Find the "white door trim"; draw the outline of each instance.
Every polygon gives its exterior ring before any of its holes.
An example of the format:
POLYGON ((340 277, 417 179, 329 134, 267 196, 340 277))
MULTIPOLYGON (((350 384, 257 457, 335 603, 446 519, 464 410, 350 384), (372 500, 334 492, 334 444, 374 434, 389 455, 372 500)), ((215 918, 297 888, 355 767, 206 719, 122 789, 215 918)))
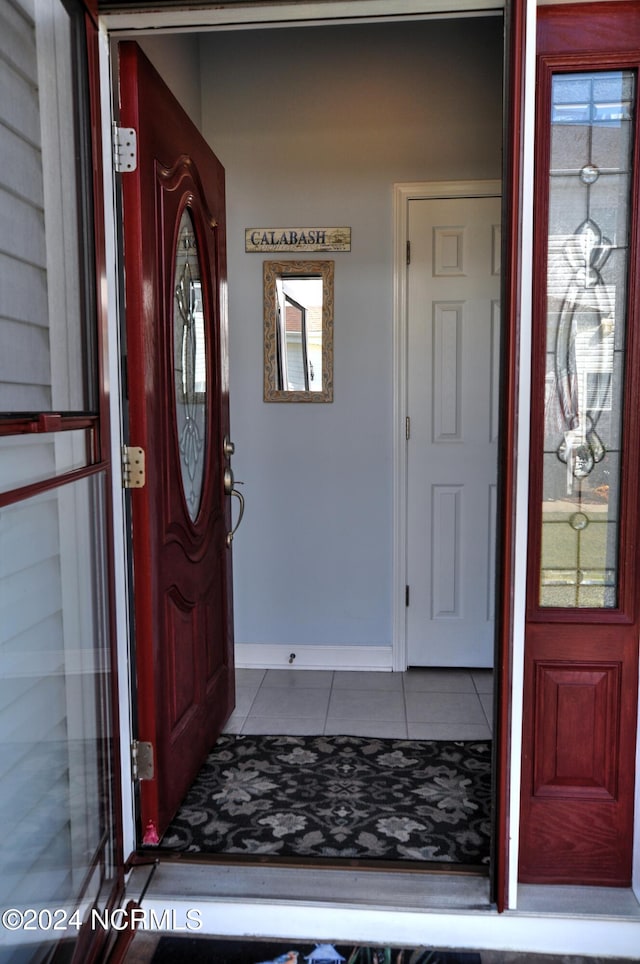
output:
POLYGON ((295 4, 273 0, 246 0, 242 3, 221 1, 202 5, 186 4, 182 6, 174 5, 165 10, 159 9, 157 3, 147 9, 141 4, 101 13, 101 20, 111 33, 140 34, 141 31, 183 31, 225 29, 253 29, 275 26, 324 25, 334 23, 351 23, 364 21, 385 22, 408 19, 415 20, 433 17, 459 17, 500 15, 505 6, 505 0, 392 0, 299 0, 295 4))
POLYGON ((407 666, 407 646, 405 590, 407 583, 407 469, 406 461, 407 373, 407 279, 408 201, 418 199, 438 199, 493 196, 502 196, 501 180, 475 180, 471 181, 457 181, 398 183, 394 185, 393 205, 394 213, 393 316, 393 576, 393 671, 404 671, 407 666))
POLYGON ((121 377, 120 312, 121 308, 120 283, 121 251, 118 240, 120 227, 119 212, 115 194, 116 187, 111 146, 115 120, 112 101, 112 69, 110 39, 105 29, 99 30, 99 55, 103 190, 104 194, 104 233, 106 274, 104 278, 108 332, 106 362, 110 387, 109 406, 112 470, 111 488, 113 529, 113 570, 119 719, 114 738, 118 738, 120 747, 120 788, 124 860, 136 849, 135 803, 131 756, 131 746, 133 738, 133 710, 134 700, 130 670, 132 629, 129 622, 130 604, 130 589, 128 571, 129 537, 122 463, 124 392, 121 377))

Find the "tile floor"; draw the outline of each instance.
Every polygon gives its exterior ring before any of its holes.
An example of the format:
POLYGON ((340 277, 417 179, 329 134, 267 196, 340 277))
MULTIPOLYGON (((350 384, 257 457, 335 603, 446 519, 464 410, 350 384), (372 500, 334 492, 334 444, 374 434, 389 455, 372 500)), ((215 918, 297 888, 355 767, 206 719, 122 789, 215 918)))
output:
POLYGON ((357 735, 402 739, 487 739, 491 737, 493 686, 491 670, 413 669, 403 673, 350 671, 270 669, 238 669, 236 673, 236 708, 225 729, 230 733, 286 735, 357 735))

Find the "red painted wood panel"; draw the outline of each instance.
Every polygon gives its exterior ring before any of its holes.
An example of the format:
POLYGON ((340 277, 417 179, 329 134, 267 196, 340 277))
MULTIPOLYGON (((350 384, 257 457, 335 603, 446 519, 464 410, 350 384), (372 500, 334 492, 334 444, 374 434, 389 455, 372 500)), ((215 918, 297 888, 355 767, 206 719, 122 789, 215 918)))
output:
MULTIPOLYGON (((530 547, 526 639, 520 849, 520 880, 531 882, 628 886, 631 878, 638 679, 638 563, 639 529, 637 493, 640 482, 640 430, 636 403, 640 386, 639 314, 636 302, 639 227, 637 213, 631 234, 624 417, 625 439, 620 498, 621 538, 618 559, 620 574, 617 607, 610 609, 553 609, 538 606, 542 485, 541 453, 544 439, 546 322, 546 260, 551 77, 554 72, 640 68, 640 6, 639 2, 567 5, 539 8, 536 143, 536 178, 534 272, 534 319, 532 371, 532 459, 530 489, 530 547)), ((638 123, 636 118, 632 211, 638 212, 639 182, 638 123)))
POLYGON ((562 4, 554 7, 538 8, 538 38, 537 47, 539 53, 567 55, 585 53, 600 53, 637 51, 640 32, 640 3, 635 0, 620 2, 598 2, 586 4, 562 4))
POLYGON ((568 790, 584 799, 615 799, 617 784, 617 745, 620 716, 620 687, 621 667, 619 663, 600 665, 586 662, 567 664, 560 661, 537 661, 535 665, 535 718, 534 727, 536 743, 533 789, 534 796, 566 796, 568 790))
POLYGON ((140 783, 143 831, 150 823, 160 836, 171 819, 234 706, 231 554, 225 542, 231 524, 230 501, 223 488, 223 439, 229 432, 228 396, 224 169, 137 46, 129 42, 120 44, 121 126, 135 128, 138 136, 138 167, 123 177, 130 442, 147 450, 147 479, 145 487, 131 492, 132 502, 138 739, 153 743, 156 760, 154 778, 140 783), (204 469, 201 499, 196 517, 192 521, 184 494, 176 408, 179 392, 176 388, 174 331, 175 257, 179 225, 185 208, 192 223, 198 251, 206 349, 206 379, 208 399, 201 449, 204 469))

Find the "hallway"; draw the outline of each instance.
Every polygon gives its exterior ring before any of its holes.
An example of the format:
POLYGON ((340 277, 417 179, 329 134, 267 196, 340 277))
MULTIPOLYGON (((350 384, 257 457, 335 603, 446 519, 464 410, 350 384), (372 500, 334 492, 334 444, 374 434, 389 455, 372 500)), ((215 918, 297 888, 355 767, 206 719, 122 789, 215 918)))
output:
POLYGON ((493 675, 491 670, 441 669, 411 669, 403 673, 352 671, 269 669, 238 669, 236 673, 236 708, 224 730, 228 733, 283 735, 350 735, 397 739, 442 740, 482 740, 491 738, 492 727, 493 675))

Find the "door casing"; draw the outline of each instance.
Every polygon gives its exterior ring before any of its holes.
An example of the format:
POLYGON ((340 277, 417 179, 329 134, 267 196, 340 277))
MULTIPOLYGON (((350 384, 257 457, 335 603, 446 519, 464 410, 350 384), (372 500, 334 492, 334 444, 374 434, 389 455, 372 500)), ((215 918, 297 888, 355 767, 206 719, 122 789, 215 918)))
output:
MULTIPOLYGON (((505 590, 502 617, 505 626, 498 670, 504 695, 497 704, 497 720, 501 733, 504 766, 498 776, 498 795, 503 802, 497 834, 507 842, 504 854, 496 857, 498 907, 517 908, 517 848, 519 813, 519 764, 521 740, 524 615, 524 566, 526 562, 527 516, 527 476, 516 468, 528 464, 529 438, 522 426, 528 424, 529 382, 526 361, 529 352, 531 319, 531 263, 519 253, 530 249, 533 227, 534 84, 536 0, 510 4, 506 2, 510 38, 507 42, 508 97, 506 106, 505 193, 515 201, 508 207, 503 224, 508 235, 509 262, 504 265, 506 297, 514 318, 504 350, 505 382, 515 406, 504 414, 505 509, 501 580, 505 590)), ((192 26, 256 26, 289 20, 308 24, 317 20, 318 12, 312 3, 263 5, 258 12, 243 4, 244 9, 219 5, 208 10, 129 10, 103 14, 101 35, 102 133, 105 145, 110 142, 113 116, 110 106, 110 36, 125 35, 131 31, 174 30, 192 26)), ((127 668, 128 605, 126 525, 118 479, 114 487, 116 614, 120 654, 118 662, 123 773, 124 853, 133 849, 134 808, 128 769, 130 733, 123 721, 130 719, 132 699, 127 668)), ((117 210, 109 209, 106 220, 107 265, 105 293, 110 309, 109 367, 113 387, 119 383, 118 327, 117 210)), ((380 17, 379 3, 345 0, 337 11, 332 3, 323 7, 321 24, 330 21, 331 16, 350 14, 354 21, 380 17)), ((115 465, 120 455, 121 398, 115 389, 111 395, 112 450, 115 465)), ((394 3, 389 19, 439 12, 434 5, 425 0, 422 5, 394 3)), ((103 177, 107 197, 112 194, 113 174, 110 152, 104 151, 103 177)), ((470 3, 452 0, 437 7, 444 11, 467 11, 456 15, 469 16, 470 3)), ((475 1, 476 10, 494 10, 503 5, 475 1)), ((400 233, 395 231, 395 264, 401 264, 404 252, 397 253, 400 233)), ((640 853, 636 859, 636 889, 640 888, 640 853)), ((397 633, 402 610, 394 613, 394 639, 397 633)), ((640 815, 640 787, 636 794, 636 812, 640 815)), ((397 399, 394 394, 394 417, 397 425, 397 399)), ((397 338, 394 334, 394 353, 397 349, 397 338)))
MULTIPOLYGON (((113 31, 112 37, 117 38, 130 34, 128 30, 121 34, 121 30, 139 25, 143 28, 151 29, 159 24, 165 27, 171 26, 175 28, 182 25, 180 10, 171 15, 153 16, 149 19, 149 15, 144 13, 134 15, 135 21, 128 12, 122 19, 118 13, 105 17, 105 26, 113 31), (170 17, 170 23, 166 20, 170 17)), ((397 250, 400 236, 396 228, 394 235, 394 242, 396 250, 394 258, 394 310, 398 302, 397 273, 395 265, 402 262, 402 255, 398 256, 397 250)), ((497 884, 496 897, 500 909, 508 905, 507 888, 506 881, 502 880, 497 884)), ((394 644, 393 670, 406 669, 406 654, 401 655, 402 663, 398 661, 397 650, 394 644)), ((488 182, 492 193, 501 193, 501 181, 488 182)), ((365 22, 370 18, 371 12, 358 10, 357 20, 365 22)), ((278 7, 274 5, 269 11, 268 20, 277 20, 278 7)), ((506 800, 508 796, 508 777, 503 777, 501 783, 506 800)), ((509 764, 506 749, 500 755, 504 768, 509 764)), ((394 391, 394 425, 399 425, 396 417, 397 396, 394 391)), ((313 17, 313 13, 297 18, 302 22, 308 23, 313 17)), ((504 868, 510 863, 506 851, 500 863, 504 868)), ((396 638, 397 613, 394 609, 394 642, 396 638)), ((397 332, 394 331, 394 358, 397 351, 397 332)), ((509 822, 509 817, 505 816, 501 823, 505 827, 509 822)), ((484 3, 478 3, 478 11, 485 9, 484 3)), ((444 4, 443 9, 450 9, 450 4, 444 4)), ((442 191, 442 184, 439 182, 437 190, 442 191)), ((415 8, 409 12, 415 16, 415 8)), ((404 602, 404 586, 401 593, 404 602)), ((502 809, 509 807, 507 801, 502 809)), ((301 14, 301 8, 297 8, 297 13, 301 14)), ((394 219, 394 226, 397 220, 397 213, 394 219)), ((394 498, 394 519, 396 507, 394 498)), ((130 803, 133 810, 133 796, 130 803)), ((495 6, 490 6, 491 10, 495 11, 495 6)), ((432 6, 428 12, 434 13, 432 6)), ((235 23, 232 15, 230 23, 235 23)), ((466 16, 462 12, 457 16, 466 16)), ((455 188, 451 187, 455 194, 455 188)), ((394 558, 396 550, 394 546, 394 558)))
POLYGON ((500 327, 501 195, 409 200, 408 283, 407 395, 408 405, 406 457, 408 466, 406 535, 407 543, 407 651, 409 666, 489 668, 494 662, 495 557, 497 444, 499 423, 500 327), (455 267, 447 262, 453 256, 458 259, 455 267))
POLYGON ((407 401, 408 368, 406 347, 408 334, 407 313, 407 282, 406 258, 408 235, 408 204, 413 200, 444 199, 501 196, 503 184, 498 180, 474 180, 469 181, 415 182, 394 184, 394 262, 393 335, 394 339, 393 358, 394 383, 393 448, 394 482, 393 506, 394 520, 393 581, 393 670, 404 671, 407 667, 407 617, 405 599, 407 581, 407 444, 405 428, 408 414, 407 401))

